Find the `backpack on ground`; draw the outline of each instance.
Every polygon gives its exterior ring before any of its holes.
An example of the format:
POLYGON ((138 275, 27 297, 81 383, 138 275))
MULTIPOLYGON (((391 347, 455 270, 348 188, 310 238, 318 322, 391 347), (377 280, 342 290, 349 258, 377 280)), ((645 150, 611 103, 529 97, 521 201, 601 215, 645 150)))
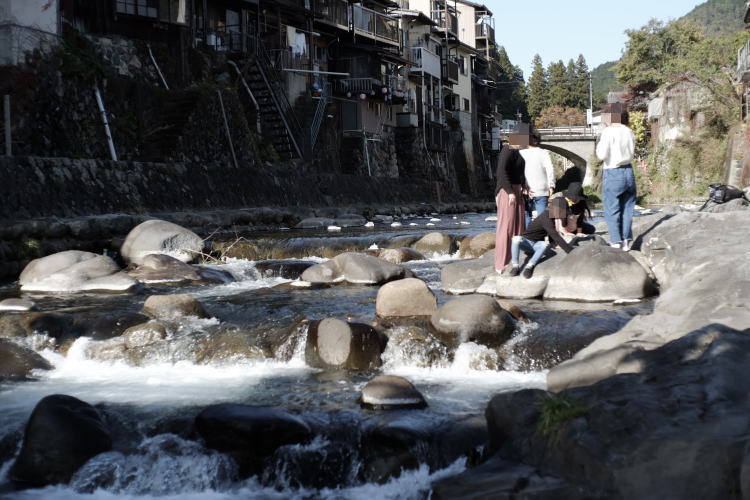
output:
POLYGON ((721 204, 735 199, 742 198, 749 201, 742 190, 732 186, 717 183, 709 185, 709 194, 708 198, 701 208, 700 210, 703 210, 709 202, 713 202, 717 204, 721 204))

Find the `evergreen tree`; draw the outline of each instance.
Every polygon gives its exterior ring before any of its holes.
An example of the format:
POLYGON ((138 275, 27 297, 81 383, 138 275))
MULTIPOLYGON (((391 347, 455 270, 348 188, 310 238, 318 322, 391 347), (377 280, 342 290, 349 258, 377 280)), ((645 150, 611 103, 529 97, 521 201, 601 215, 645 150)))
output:
POLYGON ((548 97, 547 106, 557 106, 566 107, 570 99, 568 76, 565 65, 562 60, 549 64, 547 71, 548 79, 548 97))
POLYGON ((564 106, 575 108, 581 108, 581 97, 577 86, 578 80, 577 69, 574 61, 571 58, 566 65, 566 78, 564 86, 568 95, 564 106))
POLYGON ((577 100, 578 101, 574 107, 585 109, 589 108, 589 70, 584 56, 580 54, 575 64, 575 84, 577 100))
POLYGON ((547 74, 543 66, 542 60, 539 54, 535 54, 532 63, 533 67, 532 72, 527 85, 527 96, 528 110, 530 117, 534 118, 539 116, 543 109, 548 106, 548 83, 547 74))
POLYGON ((517 113, 521 113, 523 117, 528 117, 526 98, 526 93, 524 83, 523 72, 519 67, 512 64, 504 47, 500 46, 495 56, 498 69, 497 86, 495 93, 498 110, 505 119, 515 119, 517 113))

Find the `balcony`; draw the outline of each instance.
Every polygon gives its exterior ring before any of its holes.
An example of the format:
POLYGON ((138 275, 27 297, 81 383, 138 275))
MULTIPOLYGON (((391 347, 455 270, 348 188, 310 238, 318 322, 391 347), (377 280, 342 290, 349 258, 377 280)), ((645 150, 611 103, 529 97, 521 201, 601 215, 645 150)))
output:
POLYGON ((366 96, 370 96, 375 87, 380 87, 381 83, 379 80, 369 77, 360 77, 356 78, 352 78, 338 79, 334 81, 335 85, 335 91, 341 94, 346 94, 350 97, 359 94, 365 94, 366 96))
POLYGON ((750 82, 750 39, 748 39, 744 46, 740 48, 738 52, 737 75, 739 80, 745 83, 750 82))
POLYGON ((196 29, 196 41, 199 43, 205 43, 206 47, 219 52, 229 52, 234 53, 247 51, 248 49, 244 34, 241 31, 239 25, 230 25, 225 27, 208 29, 205 32, 201 29, 196 29))
POLYGON ((296 9, 311 10, 312 8, 313 0, 275 0, 281 7, 290 7, 296 9))
POLYGON ((352 5, 352 11, 353 25, 354 31, 358 34, 368 36, 377 40, 386 42, 400 46, 400 41, 398 19, 358 5, 352 5))
POLYGON ((294 53, 291 48, 286 48, 284 49, 270 49, 268 50, 272 66, 278 69, 294 69, 305 70, 310 68, 310 58, 305 54, 294 53))
POLYGON ((493 27, 487 24, 484 23, 475 25, 475 39, 484 39, 492 41, 495 39, 495 31, 493 27))
POLYGON ((350 20, 351 14, 349 4, 346 0, 318 0, 315 5, 315 14, 321 18, 320 20, 327 23, 348 31, 350 28, 350 20))
POLYGON ((433 76, 436 78, 441 78, 441 66, 440 57, 426 48, 424 47, 413 47, 411 50, 411 58, 415 65, 411 69, 411 73, 425 73, 433 76))
POLYGON ((458 84, 459 72, 459 66, 457 61, 449 59, 445 61, 444 70, 444 79, 454 84, 458 84))
POLYGON ((446 30, 450 33, 456 36, 458 35, 458 18, 456 14, 445 10, 434 10, 432 13, 432 19, 441 30, 446 30))

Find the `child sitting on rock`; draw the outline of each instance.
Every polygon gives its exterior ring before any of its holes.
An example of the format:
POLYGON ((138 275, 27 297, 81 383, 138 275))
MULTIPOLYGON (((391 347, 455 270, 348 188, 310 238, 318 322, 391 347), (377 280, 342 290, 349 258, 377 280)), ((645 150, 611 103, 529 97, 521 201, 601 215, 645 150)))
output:
POLYGON ((517 276, 520 270, 519 259, 521 250, 532 254, 523 271, 524 278, 531 278, 535 266, 550 246, 546 238, 560 246, 568 254, 572 249, 561 233, 572 235, 582 233, 589 234, 593 233, 593 226, 585 222, 585 213, 588 209, 585 196, 580 183, 571 183, 568 189, 563 192, 563 196, 553 200, 549 208, 536 218, 522 235, 513 237, 511 244, 511 268, 509 272, 509 276, 517 276))

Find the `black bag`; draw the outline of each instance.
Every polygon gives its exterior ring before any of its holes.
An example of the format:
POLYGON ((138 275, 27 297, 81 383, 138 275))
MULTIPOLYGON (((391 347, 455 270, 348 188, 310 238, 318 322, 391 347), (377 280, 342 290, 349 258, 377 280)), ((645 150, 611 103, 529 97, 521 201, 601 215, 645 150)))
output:
POLYGON ((735 199, 742 198, 747 199, 745 196, 743 191, 735 187, 717 183, 709 185, 709 197, 701 208, 701 211, 709 202, 713 202, 717 204, 721 204, 735 199))

